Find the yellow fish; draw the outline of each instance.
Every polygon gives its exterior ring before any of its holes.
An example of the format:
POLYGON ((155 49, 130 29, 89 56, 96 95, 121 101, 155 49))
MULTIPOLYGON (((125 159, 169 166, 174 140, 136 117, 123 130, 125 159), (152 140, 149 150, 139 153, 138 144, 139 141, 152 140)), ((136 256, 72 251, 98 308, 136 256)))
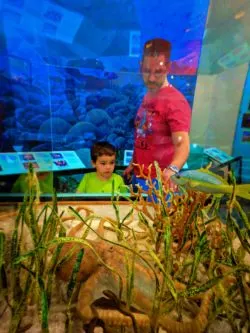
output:
MULTIPOLYGON (((231 195, 234 190, 234 186, 227 183, 227 181, 218 175, 208 170, 209 169, 201 168, 203 169, 182 171, 177 175, 172 176, 171 178, 176 184, 192 190, 197 191, 214 194, 226 194, 231 195)), ((250 200, 250 184, 240 184, 235 186, 235 195, 246 199, 250 200)))

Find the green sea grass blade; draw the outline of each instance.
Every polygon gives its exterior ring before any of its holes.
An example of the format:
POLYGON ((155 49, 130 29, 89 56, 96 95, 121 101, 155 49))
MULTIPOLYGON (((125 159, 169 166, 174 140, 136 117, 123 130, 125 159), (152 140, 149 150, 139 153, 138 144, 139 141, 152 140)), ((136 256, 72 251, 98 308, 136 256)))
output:
POLYGON ((190 278, 189 279, 188 286, 191 286, 194 282, 196 278, 199 264, 201 259, 201 254, 204 249, 203 249, 206 242, 207 241, 206 232, 204 231, 199 238, 198 244, 196 245, 195 249, 194 258, 191 270, 190 278))
POLYGON ((49 309, 48 305, 48 301, 46 292, 45 288, 45 284, 42 278, 40 277, 38 277, 38 284, 40 289, 41 305, 41 323, 42 333, 47 333, 49 332, 48 321, 49 309))
POLYGON ((171 261, 172 257, 171 253, 172 241, 172 234, 171 225, 169 219, 165 219, 167 218, 164 219, 168 222, 165 224, 164 241, 165 261, 165 269, 168 274, 172 273, 171 272, 171 261))
POLYGON ((234 267, 232 267, 234 268, 223 275, 210 279, 209 281, 199 286, 192 287, 188 288, 185 290, 180 292, 179 295, 179 296, 184 297, 191 297, 196 295, 200 293, 203 293, 207 291, 217 284, 226 277, 231 275, 235 275, 236 273, 241 272, 250 273, 250 267, 246 265, 239 265, 234 267))
POLYGON ((250 244, 247 239, 247 238, 243 236, 242 231, 239 227, 237 222, 235 218, 233 217, 231 213, 229 213, 228 220, 228 221, 232 226, 238 237, 240 241, 243 248, 250 254, 250 244))
MULTIPOLYGON (((59 262, 59 258, 61 250, 62 250, 63 244, 59 244, 54 251, 48 267, 47 268, 46 275, 47 273, 47 283, 46 281, 47 287, 47 293, 48 305, 50 308, 51 300, 52 288, 54 280, 56 269, 59 262)), ((62 225, 61 228, 59 232, 59 237, 64 237, 66 236, 66 232, 64 227, 62 225)))
POLYGON ((4 290, 7 290, 7 278, 5 269, 4 265, 5 261, 4 259, 6 242, 6 238, 4 233, 2 232, 0 232, 0 295, 2 294, 4 290))
POLYGON ((125 253, 125 257, 126 273, 126 299, 127 307, 129 310, 132 302, 132 298, 134 285, 134 281, 135 259, 135 254, 132 254, 132 261, 131 258, 128 254, 129 253, 125 253))
POLYGON ((71 307, 72 298, 77 282, 77 275, 80 269, 81 264, 84 254, 84 249, 82 248, 77 254, 75 262, 73 268, 72 272, 67 288, 67 295, 68 299, 67 314, 66 312, 67 318, 65 324, 65 331, 68 332, 72 332, 72 322, 70 306, 71 307))
POLYGON ((250 237, 250 223, 249 219, 247 215, 242 208, 240 204, 236 199, 234 203, 234 204, 240 215, 244 224, 244 225, 248 232, 248 236, 250 237))
POLYGON ((139 221, 146 226, 149 232, 150 237, 153 242, 155 242, 155 240, 154 229, 151 227, 149 222, 145 216, 142 212, 138 212, 139 221))
POLYGON ((4 232, 0 231, 0 270, 3 267, 4 263, 4 255, 6 243, 6 238, 4 232))
POLYGON ((126 220, 130 218, 130 217, 133 213, 134 212, 134 208, 133 206, 130 210, 125 216, 122 220, 121 225, 123 225, 126 220))
POLYGON ((83 248, 78 252, 75 263, 73 267, 72 273, 70 279, 70 280, 67 287, 67 296, 70 300, 71 299, 76 283, 77 275, 80 269, 80 267, 84 254, 84 250, 83 248))
POLYGON ((190 227, 192 223, 193 223, 195 218, 197 217, 197 213, 200 207, 200 203, 196 203, 185 225, 184 233, 181 245, 180 246, 179 251, 181 251, 186 243, 187 242, 190 231, 190 227))
POLYGON ((177 301, 177 293, 173 282, 170 275, 166 272, 163 266, 158 257, 152 249, 147 245, 147 249, 152 258, 157 265, 159 267, 165 278, 167 286, 170 291, 171 294, 175 301, 176 299, 177 301))

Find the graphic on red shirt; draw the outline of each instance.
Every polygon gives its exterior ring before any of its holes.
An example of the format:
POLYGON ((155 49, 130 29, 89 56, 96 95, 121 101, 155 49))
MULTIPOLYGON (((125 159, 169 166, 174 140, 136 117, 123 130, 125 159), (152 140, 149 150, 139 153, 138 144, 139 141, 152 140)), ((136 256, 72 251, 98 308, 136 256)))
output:
POLYGON ((152 104, 148 104, 144 102, 141 107, 141 109, 140 113, 138 113, 136 117, 135 122, 136 133, 137 137, 141 137, 144 138, 148 135, 151 135, 153 132, 152 128, 152 124, 154 112, 155 109, 153 108, 156 107, 152 104))

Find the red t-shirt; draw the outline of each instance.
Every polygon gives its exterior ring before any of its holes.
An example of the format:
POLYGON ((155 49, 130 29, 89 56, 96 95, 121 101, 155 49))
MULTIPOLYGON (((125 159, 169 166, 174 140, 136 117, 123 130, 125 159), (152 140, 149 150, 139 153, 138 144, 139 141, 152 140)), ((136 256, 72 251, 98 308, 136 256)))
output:
MULTIPOLYGON (((145 96, 135 119, 135 140, 133 162, 142 165, 144 164, 144 173, 147 173, 147 167, 155 161, 157 161, 162 170, 168 166, 172 161, 174 153, 174 146, 172 142, 171 133, 181 131, 190 132, 191 114, 191 109, 185 97, 176 89, 171 84, 161 89, 156 93, 148 92, 145 96)), ((152 165, 151 177, 156 177, 156 172, 154 167, 152 165)), ((138 168, 135 168, 135 175, 139 174, 138 168)))

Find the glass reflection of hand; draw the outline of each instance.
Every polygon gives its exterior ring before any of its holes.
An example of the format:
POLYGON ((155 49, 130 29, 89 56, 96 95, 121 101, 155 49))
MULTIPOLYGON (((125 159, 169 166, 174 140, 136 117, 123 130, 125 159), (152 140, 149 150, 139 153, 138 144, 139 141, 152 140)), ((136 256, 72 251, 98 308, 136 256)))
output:
POLYGON ((172 180, 171 179, 172 176, 175 175, 175 172, 169 169, 164 169, 163 174, 163 181, 166 187, 170 187, 168 188, 174 192, 178 191, 178 185, 176 185, 176 183, 172 180))
POLYGON ((128 179, 126 180, 131 180, 132 178, 133 169, 134 169, 133 165, 130 164, 124 171, 123 174, 124 177, 128 179))

